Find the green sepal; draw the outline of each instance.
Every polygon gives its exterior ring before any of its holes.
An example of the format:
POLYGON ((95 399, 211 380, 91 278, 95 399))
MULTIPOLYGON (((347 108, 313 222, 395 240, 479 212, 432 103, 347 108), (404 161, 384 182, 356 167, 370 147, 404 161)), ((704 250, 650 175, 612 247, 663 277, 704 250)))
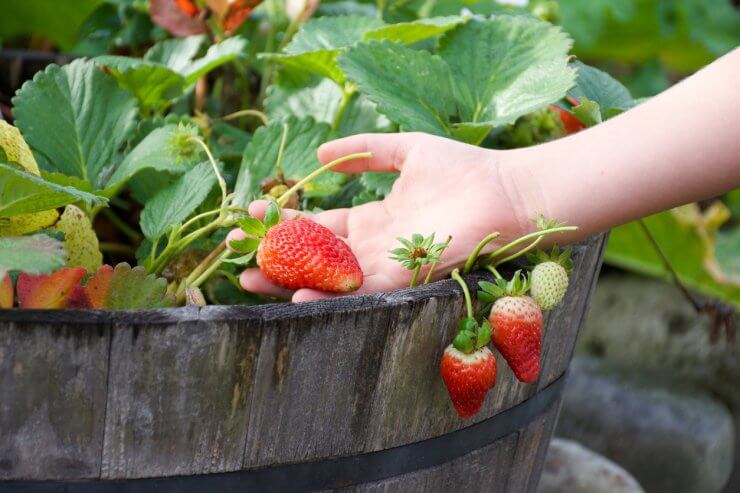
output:
POLYGON ((246 238, 238 240, 233 240, 229 242, 229 247, 236 252, 241 254, 245 254, 253 252, 257 249, 260 243, 260 239, 250 238, 246 238))
POLYGON ((390 251, 391 255, 389 258, 398 262, 405 268, 411 270, 439 261, 443 252, 449 244, 449 241, 434 244, 435 234, 433 233, 427 237, 417 233, 413 233, 411 240, 399 237, 397 239, 403 246, 403 248, 396 248, 390 251))
POLYGON ((579 99, 579 105, 573 107, 573 113, 576 118, 589 127, 593 126, 602 122, 601 111, 599 104, 582 96, 579 99))
POLYGON ((280 208, 276 201, 271 200, 266 210, 264 218, 264 225, 266 229, 268 229, 276 225, 280 222, 280 208))
POLYGON ((458 350, 466 354, 470 354, 474 349, 475 346, 474 341, 475 337, 475 333, 466 330, 458 332, 453 341, 453 346, 458 350))
POLYGON ((491 327, 487 320, 484 320, 480 326, 478 330, 476 345, 476 349, 479 349, 485 346, 489 343, 491 339, 492 331, 491 327))
POLYGON ((246 234, 257 238, 261 238, 265 236, 266 230, 265 224, 255 218, 251 217, 243 217, 238 220, 237 223, 242 231, 246 234))
POLYGON ((469 331, 473 332, 477 329, 478 325, 476 321, 472 318, 466 317, 460 321, 458 328, 459 332, 465 331, 469 331))
POLYGON ((532 268, 538 264, 546 262, 554 262, 563 267, 569 276, 571 275, 573 268, 573 263, 571 258, 572 254, 572 248, 567 248, 562 251, 556 244, 549 252, 542 250, 538 250, 534 253, 528 254, 526 259, 532 264, 532 268))
POLYGON ((256 252, 257 251, 253 251, 247 254, 240 257, 234 258, 229 258, 223 259, 223 262, 241 266, 245 266, 251 263, 251 262, 255 256, 256 252))
POLYGON ((495 283, 480 281, 479 286, 480 290, 477 293, 477 299, 483 303, 491 303, 500 298, 508 296, 523 296, 529 291, 530 285, 530 281, 527 274, 523 274, 521 270, 517 270, 509 281, 502 279, 497 279, 495 283))

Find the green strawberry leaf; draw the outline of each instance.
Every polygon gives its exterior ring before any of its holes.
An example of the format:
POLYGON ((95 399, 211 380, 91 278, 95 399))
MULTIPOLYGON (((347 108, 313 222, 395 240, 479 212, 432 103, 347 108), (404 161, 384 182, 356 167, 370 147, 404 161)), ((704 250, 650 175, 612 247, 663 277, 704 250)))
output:
POLYGON ((443 136, 449 135, 449 120, 456 110, 453 99, 452 78, 447 64, 440 58, 425 51, 416 50, 400 45, 386 41, 380 42, 361 43, 350 49, 339 58, 340 66, 349 79, 357 83, 361 92, 378 105, 378 110, 400 126, 404 131, 420 131, 443 136))
POLYGON ((488 124, 472 123, 455 123, 451 129, 451 135, 457 140, 474 145, 479 145, 486 138, 493 128, 493 126, 488 124))
POLYGON ((395 181, 399 177, 398 173, 384 173, 368 172, 362 174, 360 177, 360 181, 366 189, 374 193, 382 198, 389 194, 395 181))
POLYGON ((24 171, 17 167, 0 162, 0 189, 2 193, 0 200, 0 218, 6 218, 34 212, 45 211, 78 202, 84 202, 90 204, 98 204, 105 203, 107 199, 78 189, 70 186, 63 186, 47 181, 40 177, 24 171))
POLYGON ((502 15, 487 19, 474 19, 442 38, 438 53, 447 63, 453 76, 460 121, 485 124, 495 126, 513 123, 518 117, 543 107, 562 98, 574 83, 575 71, 567 66, 568 54, 571 44, 567 35, 558 28, 532 17, 502 15))
POLYGON ((169 39, 158 42, 145 53, 143 60, 164 66, 177 73, 182 74, 186 71, 198 54, 201 48, 206 41, 206 36, 202 35, 193 35, 188 37, 169 39))
POLYGON ((182 96, 187 85, 186 78, 165 66, 139 59, 122 56, 105 55, 93 58, 94 62, 107 68, 112 77, 116 79, 121 87, 131 92, 137 99, 142 109, 161 112, 175 99, 182 96))
POLYGON ((568 95, 578 100, 584 98, 597 104, 600 111, 599 121, 607 119, 632 107, 636 104, 628 89, 618 81, 605 72, 577 61, 569 65, 577 70, 576 85, 568 91, 568 95))
POLYGON ((120 186, 142 170, 149 169, 168 172, 174 174, 181 174, 191 168, 199 156, 198 152, 191 153, 191 155, 179 153, 175 141, 182 132, 183 127, 175 125, 167 125, 155 129, 128 153, 109 180, 111 186, 120 186))
POLYGON ((476 349, 479 349, 485 346, 490 342, 492 333, 492 329, 488 321, 489 320, 484 320, 480 326, 477 337, 476 345, 476 349))
POLYGON ((204 201, 213 187, 216 183, 216 177, 210 162, 204 162, 195 166, 189 171, 176 179, 168 186, 155 195, 145 206, 141 213, 141 229, 147 239, 154 240, 162 236, 171 226, 179 224, 188 218, 193 211, 204 201))
MULTIPOLYGON (((277 83, 270 86, 265 102, 266 111, 271 120, 283 119, 293 116, 300 118, 310 117, 319 122, 333 123, 342 99, 342 91, 335 83, 328 79, 317 78, 309 83, 302 81, 295 83, 287 81, 287 77, 280 77, 277 83)), ((386 116, 379 113, 375 104, 363 95, 357 93, 352 98, 345 109, 337 130, 339 136, 344 136, 372 132, 389 132, 393 130, 393 125, 386 116)), ((283 74, 289 71, 283 70, 283 74)))
MULTIPOLYGON (((282 169, 286 178, 292 180, 300 180, 321 166, 316 156, 316 151, 321 144, 328 140, 331 132, 329 125, 322 123, 318 123, 311 118, 298 119, 291 117, 282 122, 273 122, 258 129, 245 150, 236 183, 234 205, 245 206, 253 199, 260 195, 261 183, 265 178, 274 176, 276 162, 285 124, 288 130, 282 162, 282 169)), ((345 179, 343 174, 327 171, 308 184, 303 191, 307 196, 325 196, 337 192, 345 179)))
POLYGON ((283 54, 264 54, 263 58, 279 62, 286 67, 314 73, 331 79, 339 84, 344 83, 344 75, 337 65, 337 56, 346 48, 362 41, 363 35, 367 32, 384 25, 383 21, 370 17, 354 15, 350 16, 324 17, 314 19, 306 23, 286 47, 283 54))
POLYGON ((232 36, 216 44, 211 45, 203 57, 195 60, 184 67, 181 72, 185 77, 189 84, 195 83, 200 77, 208 73, 218 67, 230 62, 245 57, 247 50, 247 40, 240 36, 232 36))
POLYGON ((468 17, 456 16, 450 16, 427 18, 409 22, 405 22, 387 25, 367 32, 363 38, 368 41, 375 40, 387 40, 400 43, 411 44, 440 35, 455 28, 468 21, 468 17))
POLYGON ((0 278, 4 276, 7 271, 15 270, 32 274, 43 274, 51 272, 64 266, 67 258, 62 242, 42 233, 30 236, 14 237, 0 237, 0 278))
POLYGON ((260 239, 250 238, 245 238, 240 240, 233 240, 229 243, 229 247, 237 253, 244 254, 251 253, 257 250, 260 243, 260 239))
POLYGON ((107 77, 90 61, 80 59, 62 67, 51 65, 24 84, 13 99, 16 124, 31 147, 42 169, 49 171, 57 171, 84 179, 94 189, 103 188, 107 176, 115 165, 117 152, 133 133, 137 111, 135 100, 128 92, 118 87, 115 81, 107 77))

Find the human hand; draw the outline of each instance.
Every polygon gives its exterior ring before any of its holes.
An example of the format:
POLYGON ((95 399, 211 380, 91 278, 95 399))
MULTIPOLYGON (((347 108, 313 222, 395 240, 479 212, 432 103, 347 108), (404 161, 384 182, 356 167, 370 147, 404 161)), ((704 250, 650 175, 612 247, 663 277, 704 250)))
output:
MULTIPOLYGON (((300 211, 347 241, 359 262, 365 277, 362 287, 352 294, 366 294, 397 289, 408 285, 413 273, 389 258, 389 250, 399 246, 397 237, 409 238, 413 233, 428 235, 434 232, 439 242, 451 235, 452 240, 436 269, 433 278, 440 279, 462 264, 481 239, 493 231, 499 231, 502 235, 489 245, 490 249, 533 230, 528 211, 517 206, 527 193, 521 188, 517 173, 510 173, 510 165, 504 162, 505 152, 489 150, 421 133, 363 134, 325 143, 318 151, 319 160, 324 163, 352 153, 373 152, 373 158, 357 159, 338 166, 334 170, 346 173, 377 172, 401 172, 391 191, 385 199, 352 208, 326 211, 313 215, 300 211)), ((248 291, 288 298, 298 302, 337 295, 308 289, 291 292, 269 282, 257 268, 245 270, 240 277, 241 286, 248 291)), ((268 203, 259 199, 248 206, 250 215, 262 219, 268 203)), ((294 217, 298 211, 285 210, 284 217, 294 217)), ((239 238, 240 230, 234 230, 229 240, 239 238)))

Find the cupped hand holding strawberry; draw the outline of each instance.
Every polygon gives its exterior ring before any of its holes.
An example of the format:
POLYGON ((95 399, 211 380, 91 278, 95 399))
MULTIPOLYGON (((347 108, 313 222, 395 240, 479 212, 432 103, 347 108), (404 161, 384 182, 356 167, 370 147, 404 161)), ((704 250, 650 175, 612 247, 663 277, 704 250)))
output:
MULTIPOLYGON (((407 238, 418 232, 436 233, 438 238, 454 237, 434 272, 433 280, 444 278, 457 266, 462 265, 481 238, 495 229, 502 234, 485 251, 490 250, 533 229, 528 212, 516 207, 520 194, 510 177, 509 167, 498 161, 500 153, 421 133, 369 134, 350 137, 327 143, 319 149, 319 158, 323 163, 351 153, 371 151, 374 157, 352 160, 332 169, 343 173, 377 172, 401 172, 389 195, 382 201, 371 202, 351 209, 337 209, 313 214, 288 210, 283 211, 283 218, 306 217, 327 228, 343 239, 354 253, 364 274, 364 284, 354 293, 365 294, 407 287, 414 273, 389 257, 388 252, 396 246, 398 237, 407 238)), ((316 289, 286 289, 269 280, 260 269, 246 269, 239 279, 245 290, 301 301, 310 300, 333 295, 316 289)), ((249 205, 249 213, 256 218, 263 218, 268 205, 268 201, 258 200, 249 205)))

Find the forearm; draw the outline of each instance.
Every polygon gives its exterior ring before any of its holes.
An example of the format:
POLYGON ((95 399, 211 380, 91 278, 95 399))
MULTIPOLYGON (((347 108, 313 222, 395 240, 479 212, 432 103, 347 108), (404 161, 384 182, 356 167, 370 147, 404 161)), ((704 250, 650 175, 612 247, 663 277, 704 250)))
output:
POLYGON ((504 166, 509 166, 517 190, 515 199, 528 216, 539 213, 580 227, 579 234, 570 239, 577 239, 650 214, 686 203, 718 195, 740 186, 740 128, 737 123, 740 112, 740 48, 649 101, 607 122, 569 137, 535 147, 507 152, 502 160, 504 166))

